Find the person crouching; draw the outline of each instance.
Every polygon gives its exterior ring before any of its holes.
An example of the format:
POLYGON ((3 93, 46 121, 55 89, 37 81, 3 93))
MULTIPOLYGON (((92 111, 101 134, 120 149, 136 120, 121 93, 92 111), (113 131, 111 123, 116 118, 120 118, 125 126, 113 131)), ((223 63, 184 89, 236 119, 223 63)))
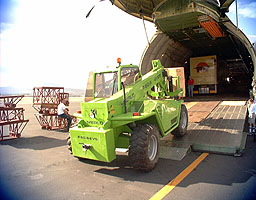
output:
POLYGON ((67 126, 65 131, 68 132, 72 121, 72 118, 68 113, 69 110, 67 109, 69 108, 65 107, 69 105, 69 103, 67 99, 63 99, 59 105, 58 106, 58 117, 61 118, 67 119, 67 126))

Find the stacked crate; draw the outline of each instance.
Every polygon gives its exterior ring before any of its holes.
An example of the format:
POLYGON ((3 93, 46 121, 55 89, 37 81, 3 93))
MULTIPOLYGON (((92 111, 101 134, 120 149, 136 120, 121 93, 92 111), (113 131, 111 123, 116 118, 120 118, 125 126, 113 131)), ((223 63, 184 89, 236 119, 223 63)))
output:
POLYGON ((14 139, 21 137, 21 134, 27 124, 29 120, 24 119, 24 109, 22 108, 16 108, 17 103, 25 96, 23 95, 19 95, 21 96, 1 96, 0 99, 0 141, 14 139))
POLYGON ((58 106, 61 102, 62 99, 69 99, 69 93, 65 93, 64 91, 64 87, 36 87, 34 88, 33 89, 33 106, 36 111, 38 111, 39 112, 35 114, 35 116, 42 128, 43 129, 53 130, 54 129, 63 129, 66 125, 66 120, 58 119, 57 110, 58 106))

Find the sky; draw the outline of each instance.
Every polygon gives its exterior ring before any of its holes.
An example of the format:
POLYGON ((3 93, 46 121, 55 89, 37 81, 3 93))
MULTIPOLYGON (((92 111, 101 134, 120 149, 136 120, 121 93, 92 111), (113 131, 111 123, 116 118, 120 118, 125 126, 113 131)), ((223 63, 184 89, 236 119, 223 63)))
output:
MULTIPOLYGON (((45 86, 61 86, 67 88, 85 89, 89 71, 97 70, 101 70, 109 66, 116 66, 116 59, 121 56, 123 64, 139 64, 142 53, 147 45, 147 41, 142 20, 129 15, 111 4, 108 0, 100 2, 97 0, 0 0, 0 87, 10 87, 29 88, 45 86), (96 5, 88 18, 85 17, 94 4, 96 5)), ((239 27, 248 37, 252 43, 256 41, 256 0, 238 0, 239 18, 239 27)), ((146 21, 146 28, 150 40, 156 30, 154 24, 146 21)), ((235 7, 233 2, 228 15, 235 24, 235 7)))
MULTIPOLYGON (((237 0, 238 4, 238 28, 243 31, 251 42, 252 43, 256 42, 256 0, 237 0)), ((227 13, 228 16, 235 25, 237 25, 236 22, 236 9, 235 2, 230 6, 229 11, 229 13, 227 13)))

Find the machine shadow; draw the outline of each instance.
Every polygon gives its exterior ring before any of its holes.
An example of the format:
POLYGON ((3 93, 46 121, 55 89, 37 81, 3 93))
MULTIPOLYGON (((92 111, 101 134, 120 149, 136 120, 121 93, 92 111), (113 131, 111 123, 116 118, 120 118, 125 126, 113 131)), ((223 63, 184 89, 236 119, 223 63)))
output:
MULTIPOLYGON (((187 187, 194 184, 203 183, 225 185, 230 186, 235 183, 244 183, 250 180, 251 178, 256 176, 256 143, 251 140, 247 140, 247 149, 242 157, 236 157, 232 156, 211 154, 191 173, 176 187, 187 187)), ((129 157, 125 155, 118 155, 116 160, 110 163, 103 163, 98 161, 86 160, 79 160, 85 164, 101 166, 101 168, 94 171, 97 173, 120 178, 126 181, 136 181, 140 182, 164 185, 168 184, 172 180, 194 161, 202 153, 196 152, 192 152, 181 161, 177 161, 165 159, 159 159, 157 166, 152 172, 144 172, 133 170, 129 162, 129 157)))
POLYGON ((22 137, 21 138, 14 140, 10 140, 2 141, 0 144, 1 145, 7 145, 20 149, 28 149, 39 150, 43 150, 58 147, 66 145, 66 140, 61 140, 59 139, 42 136, 36 136, 34 137, 26 137, 28 138, 22 137))

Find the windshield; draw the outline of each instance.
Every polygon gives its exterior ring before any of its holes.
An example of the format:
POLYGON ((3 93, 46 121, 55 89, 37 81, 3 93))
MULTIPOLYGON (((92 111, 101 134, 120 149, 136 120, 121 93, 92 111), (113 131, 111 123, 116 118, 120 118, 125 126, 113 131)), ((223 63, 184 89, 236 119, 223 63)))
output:
POLYGON ((127 86, 133 83, 140 77, 139 74, 139 68, 129 67, 127 68, 123 68, 121 72, 121 82, 123 82, 125 86, 127 86))
POLYGON ((117 72, 109 72, 105 73, 100 73, 96 74, 95 81, 95 92, 94 97, 97 98, 107 98, 111 96, 115 93, 117 92, 118 88, 118 83, 117 72))

